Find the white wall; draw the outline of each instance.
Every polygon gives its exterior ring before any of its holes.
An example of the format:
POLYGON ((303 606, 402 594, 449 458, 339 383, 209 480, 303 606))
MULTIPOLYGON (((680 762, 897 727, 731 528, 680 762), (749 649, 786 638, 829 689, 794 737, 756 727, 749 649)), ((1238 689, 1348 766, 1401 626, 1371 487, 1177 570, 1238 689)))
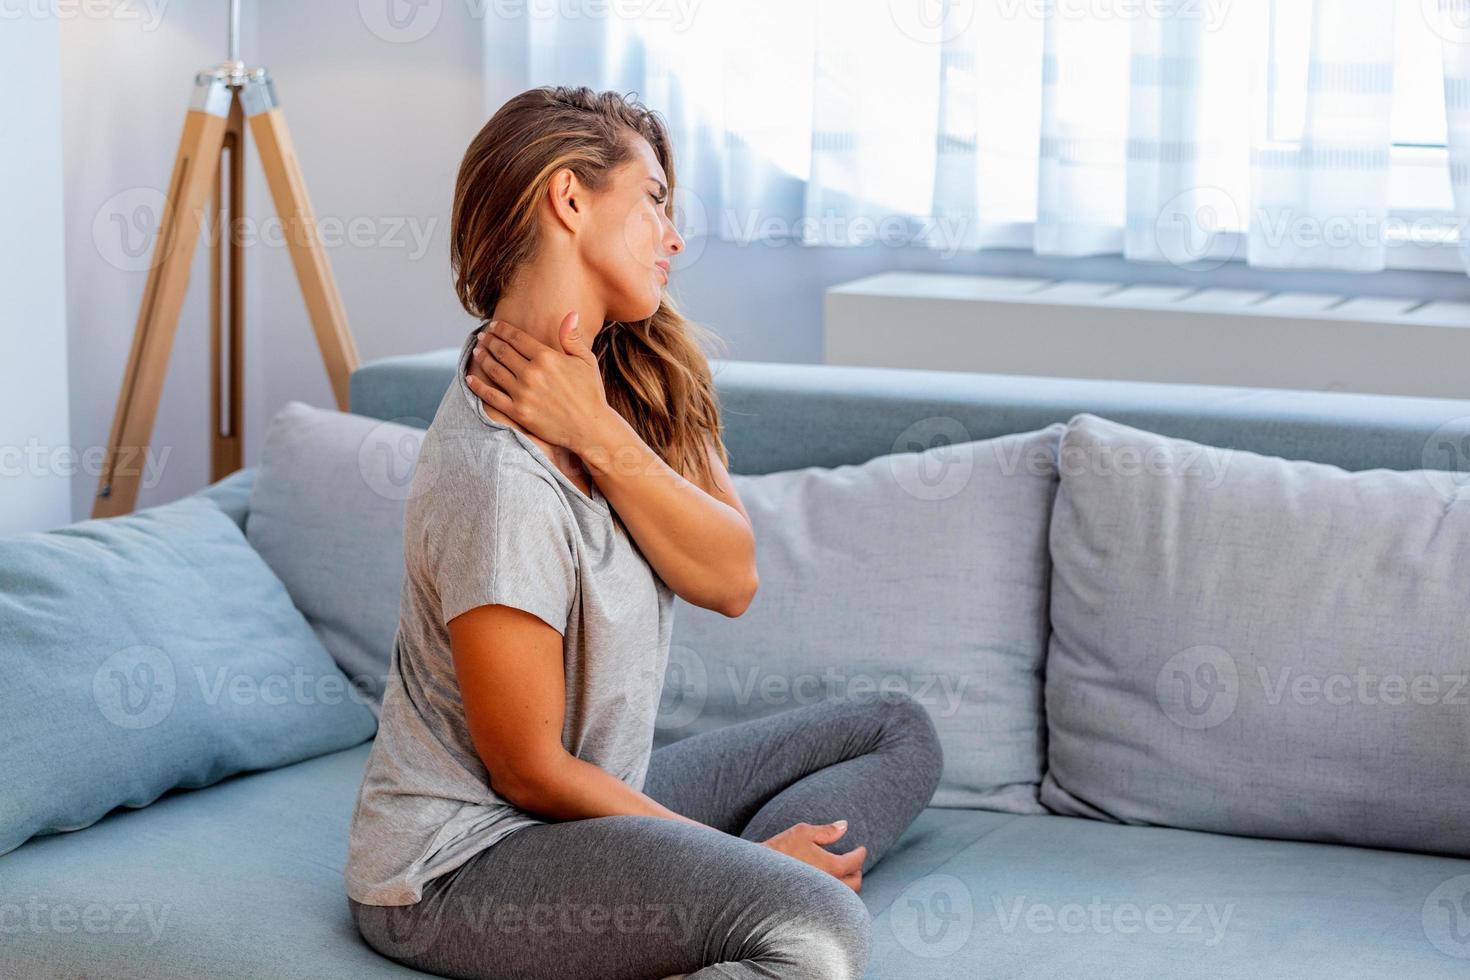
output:
POLYGON ((0 366, 0 533, 48 529, 70 522, 69 469, 77 463, 70 452, 64 252, 61 109, 58 23, 50 18, 22 17, 0 24, 0 215, 0 366))
MULTIPOLYGON (((463 151, 483 122, 482 44, 470 11, 482 5, 451 2, 438 5, 433 30, 411 40, 365 18, 395 5, 264 0, 258 4, 260 43, 242 53, 271 69, 351 326, 362 360, 456 344, 472 322, 458 305, 448 268, 448 222, 454 179, 463 151)), ((286 249, 269 247, 260 256, 263 320, 268 361, 264 403, 271 412, 292 398, 333 407, 332 393, 286 249)))
MULTIPOLYGON (((65 150, 67 295, 70 332, 73 442, 99 458, 106 447, 147 277, 161 205, 174 162, 197 70, 222 62, 226 53, 226 3, 194 1, 164 4, 62 5, 74 14, 61 18, 65 150)), ((137 502, 139 508, 175 499, 209 483, 209 254, 201 236, 178 326, 137 502)), ((246 456, 255 458, 263 425, 262 398, 266 348, 260 337, 260 268, 253 254, 246 261, 246 456)), ((90 517, 98 480, 98 465, 78 473, 71 486, 74 518, 90 517)), ((265 184, 252 150, 247 168, 247 212, 258 222, 265 184)), ((254 8, 247 3, 242 35, 247 50, 255 44, 254 8)))

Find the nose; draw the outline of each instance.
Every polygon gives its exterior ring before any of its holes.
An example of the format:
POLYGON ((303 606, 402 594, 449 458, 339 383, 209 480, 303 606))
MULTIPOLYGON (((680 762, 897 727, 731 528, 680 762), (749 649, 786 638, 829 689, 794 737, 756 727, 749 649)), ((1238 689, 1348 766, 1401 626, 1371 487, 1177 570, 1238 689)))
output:
POLYGON ((668 228, 668 232, 665 237, 665 243, 670 254, 677 254, 683 251, 685 243, 684 240, 673 223, 672 219, 666 218, 668 228))

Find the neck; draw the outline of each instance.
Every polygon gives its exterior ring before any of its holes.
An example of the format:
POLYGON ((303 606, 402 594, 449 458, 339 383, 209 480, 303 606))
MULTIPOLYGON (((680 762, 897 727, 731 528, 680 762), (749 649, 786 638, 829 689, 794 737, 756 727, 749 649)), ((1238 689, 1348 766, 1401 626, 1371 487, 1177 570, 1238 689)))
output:
POLYGON ((559 334, 561 325, 570 312, 579 312, 580 333, 589 347, 606 322, 606 309, 588 279, 572 262, 554 261, 542 266, 533 266, 499 297, 490 319, 506 321, 555 350, 562 350, 559 334))
MULTIPOLYGON (((578 312, 580 332, 589 347, 605 323, 606 307, 573 261, 564 258, 531 267, 500 295, 490 319, 503 321, 523 331, 553 350, 561 351, 560 326, 570 312, 578 312)), ((577 482, 590 484, 590 477, 580 459, 568 449, 537 440, 552 460, 577 482)), ((528 431, 513 419, 501 418, 524 432, 528 431)))

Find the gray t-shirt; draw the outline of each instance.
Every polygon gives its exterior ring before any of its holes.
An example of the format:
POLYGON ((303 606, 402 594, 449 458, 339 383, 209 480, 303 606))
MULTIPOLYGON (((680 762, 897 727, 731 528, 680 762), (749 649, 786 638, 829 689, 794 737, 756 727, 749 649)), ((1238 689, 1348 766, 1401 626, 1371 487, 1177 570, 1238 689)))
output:
POLYGON ((526 434, 490 419, 464 380, 474 331, 461 347, 458 370, 425 434, 406 506, 404 540, 406 570, 398 626, 379 724, 351 820, 345 880, 348 896, 368 905, 405 905, 420 901, 424 882, 452 870, 514 830, 544 822, 497 796, 469 734, 449 643, 447 622, 480 604, 504 604, 529 611, 562 632, 566 696, 563 747, 641 791, 646 775, 671 632, 673 595, 625 531, 614 524, 609 505, 595 486, 585 495, 526 434))

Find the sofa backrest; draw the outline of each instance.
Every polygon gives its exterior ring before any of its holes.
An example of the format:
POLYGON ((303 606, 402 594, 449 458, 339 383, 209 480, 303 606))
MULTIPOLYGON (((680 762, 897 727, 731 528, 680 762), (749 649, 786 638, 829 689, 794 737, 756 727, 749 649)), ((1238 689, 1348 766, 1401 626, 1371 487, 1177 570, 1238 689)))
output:
MULTIPOLYGON (((1032 431, 1086 411, 1131 426, 1208 445, 1332 464, 1348 469, 1452 469, 1470 464, 1470 384, 1463 400, 998 375, 977 373, 724 360, 710 361, 723 412, 733 473, 758 474, 807 466, 857 464, 886 453, 926 449, 936 441, 958 442, 1032 431)), ((383 359, 361 366, 351 377, 351 411, 426 428, 453 376, 455 347, 383 359)))
MULTIPOLYGON (((719 361, 712 363, 735 474, 750 477, 814 467, 857 466, 883 456, 1030 432, 1089 413, 1149 433, 1271 457, 1335 465, 1347 471, 1470 469, 1470 401, 1012 376, 919 370, 719 361)), ((1275 668, 1283 657, 1311 655, 1323 676, 1349 675, 1359 664, 1436 677, 1450 670, 1440 659, 1414 658, 1432 645, 1427 639, 1395 647, 1394 615, 1364 598, 1359 611, 1387 627, 1382 637, 1366 627, 1352 629, 1353 655, 1345 642, 1304 643, 1292 633, 1295 612, 1282 613, 1283 634, 1259 649, 1249 640, 1255 621, 1242 619, 1245 638, 1221 629, 1209 632, 1209 613, 1261 606, 1249 592, 1252 575, 1228 579, 1189 539, 1178 547, 1202 563, 1185 588, 1160 588, 1157 606, 1170 597, 1193 602, 1203 581, 1223 598, 1168 618, 1168 625, 1188 641, 1146 632, 1140 637, 1103 621, 1108 612, 1123 615, 1127 628, 1153 623, 1147 601, 1117 607, 1122 595, 1107 573, 1066 616, 1072 636, 1105 636, 1117 668, 1063 686, 1099 702, 1113 694, 1141 707, 1139 717, 1156 720, 1159 739, 1180 741, 1167 712, 1179 661, 1220 649, 1248 680, 1256 667, 1275 668), (1138 681, 1127 689, 1118 678, 1138 681)), ((806 608, 842 608, 844 582, 813 598, 820 569, 766 567, 761 574, 765 599, 780 597, 800 613, 789 620, 755 610, 735 623, 712 621, 690 608, 675 615, 674 657, 685 670, 669 672, 664 689, 677 713, 690 703, 702 706, 710 723, 734 721, 770 705, 723 695, 711 677, 753 677, 790 685, 817 671, 792 653, 790 637, 814 622, 806 608)), ((1182 808, 1152 811, 1152 822, 1237 833, 1278 835, 1402 847, 1446 848, 1444 812, 1455 810, 1456 796, 1419 821, 1294 819, 1288 802, 1263 800, 1264 815, 1247 813, 1211 823, 1182 808)), ((352 377, 352 411, 381 419, 425 427, 454 377, 453 348, 367 364, 352 377)), ((957 682, 995 675, 972 656, 934 657, 932 644, 885 639, 872 632, 842 639, 841 654, 820 650, 816 660, 850 676, 880 675, 906 681, 932 675, 957 682), (878 659, 879 647, 913 653, 893 662, 878 659)), ((1075 583, 1102 546, 1069 549, 1054 516, 1049 534, 1033 535, 1028 558, 998 547, 996 535, 967 533, 979 569, 987 562, 1018 566, 1032 559, 1044 579, 1054 559, 1060 581, 1075 583)), ((1025 813, 1031 798, 998 801, 984 795, 985 780, 958 776, 988 773, 977 741, 945 753, 950 794, 942 805, 998 807, 1025 813)), ((1132 777, 1128 766, 1076 763, 1071 771, 1076 807, 1063 811, 1106 819, 1110 811, 1089 801, 1112 800, 1132 777), (1077 772, 1097 777, 1088 784, 1077 772)), ((762 535, 766 556, 855 554, 855 545, 840 535, 828 535, 818 547, 797 540, 812 519, 771 517, 762 535)), ((1050 661, 1056 652, 1058 604, 1035 610, 1038 651, 1023 684, 1006 697, 1040 704, 1042 677, 1061 676, 1050 661), (1052 642, 1045 664, 1040 650, 1049 636, 1052 642)), ((1295 575, 1276 590, 1286 596, 1328 580, 1296 559, 1314 549, 1308 546, 1276 556, 1270 567, 1295 575)), ((1255 732, 1271 730, 1265 722, 1313 730, 1315 704, 1295 713, 1295 701, 1279 709, 1269 703, 1255 732)), ((1380 745, 1370 708, 1356 715, 1352 704, 1331 720, 1380 745)), ((1455 595, 1422 567, 1427 559, 1403 564, 1430 586, 1415 592, 1427 604, 1455 595)), ((1056 716, 1090 737, 1124 716, 1109 710, 1101 723, 1091 716, 1056 716)), ((932 611, 920 596, 903 609, 913 619, 951 614, 957 603, 940 601, 932 611)), ((1458 771, 1434 766, 1435 755, 1409 746, 1395 756, 1409 766, 1427 762, 1426 772, 1458 771)), ((1202 781, 1201 795, 1240 793, 1240 785, 1212 775, 1202 781)), ((1389 475, 1427 492, 1436 481, 1379 472, 1361 481, 1378 485, 1389 475)), ((1183 737, 1227 739, 1233 730, 1223 721, 1203 735, 1183 727, 1183 737)), ((1025 603, 1009 602, 1013 632, 1026 632, 1025 603)), ((1452 734, 1439 742, 1461 746, 1453 713, 1432 730, 1452 734)), ((1366 544, 1353 569, 1387 568, 1366 544)), ((771 493, 770 515, 795 513, 788 496, 771 493)), ((1252 689, 1242 693, 1235 724, 1251 721, 1252 689)), ((1204 519, 1200 538, 1211 548, 1226 535, 1204 519)), ((1086 525, 1116 537, 1120 522, 1104 518, 1086 525)), ((1346 757, 1335 772, 1363 771, 1357 757, 1346 757)), ((1325 793, 1302 790, 1308 806, 1321 804, 1325 793)), ((1432 634, 1446 618, 1414 620, 1432 634)), ((815 480, 815 474, 786 474, 798 487, 815 480)), ((1156 563, 1167 570, 1183 560, 1171 552, 1156 563)), ((1377 584, 1364 579, 1363 594, 1373 598, 1377 584)), ((1344 807, 1358 806, 1360 798, 1347 794, 1344 807)), ((1268 512, 1276 498, 1268 495, 1259 507, 1268 512)), ((1055 708, 1047 691, 1047 726, 1055 708)), ((1283 478, 1280 495, 1297 485, 1283 478)), ((1122 738, 1138 730, 1122 723, 1122 738)), ((1130 476, 1124 489, 1143 487, 1130 476)), ((886 520, 902 517, 890 506, 886 520)), ((1266 533, 1266 542, 1288 538, 1266 533)))

